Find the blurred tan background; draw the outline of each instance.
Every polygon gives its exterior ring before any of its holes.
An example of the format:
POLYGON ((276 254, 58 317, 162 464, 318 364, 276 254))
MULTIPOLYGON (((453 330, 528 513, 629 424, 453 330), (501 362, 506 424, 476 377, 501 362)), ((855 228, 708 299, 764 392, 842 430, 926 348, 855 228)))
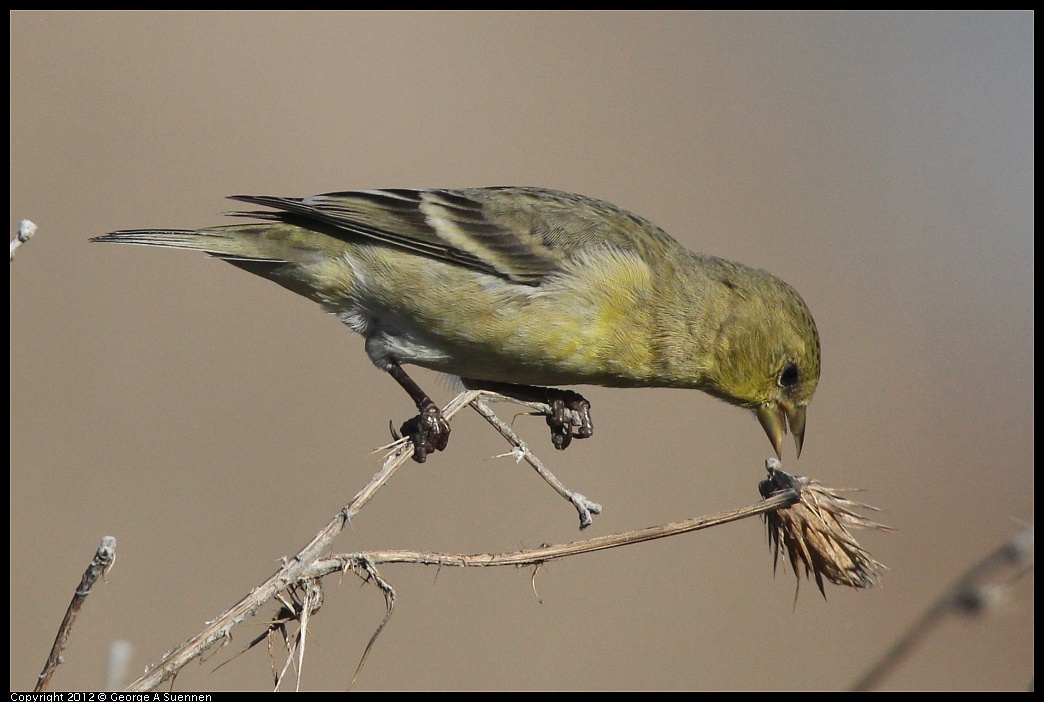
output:
MULTIPOLYGON (((266 578, 368 480, 380 462, 369 452, 414 410, 404 393, 366 360, 361 340, 305 299, 200 254, 87 244, 88 237, 123 228, 218 224, 232 193, 299 195, 350 188, 533 184, 601 197, 648 217, 690 247, 771 270, 799 288, 815 314, 823 340, 824 369, 800 463, 788 443, 784 466, 832 485, 861 487, 897 532, 860 534, 862 542, 889 567, 881 587, 860 593, 803 585, 795 604, 792 574, 774 572, 762 525, 755 521, 546 565, 532 586, 527 570, 465 571, 399 565, 381 569, 398 591, 398 610, 371 655, 357 689, 834 689, 847 687, 956 576, 1034 517, 1033 14, 351 13, 11 13, 11 233, 23 217, 41 227, 11 267, 11 688, 30 689, 72 593, 102 534, 118 537, 118 564, 86 603, 53 688, 99 689, 111 639, 133 642, 135 674, 266 578)), ((754 500, 769 446, 754 417, 696 392, 591 389, 596 437, 555 453, 541 419, 518 418, 514 425, 565 482, 606 507, 584 536, 597 536, 741 506, 754 500)), ((335 543, 341 552, 385 547, 493 553, 579 539, 575 513, 526 468, 500 457, 507 447, 476 415, 457 418, 449 452, 402 470, 335 543)), ((948 622, 886 680, 886 689, 1026 689, 1034 670, 1032 578, 1025 578, 985 617, 948 622)), ((380 593, 348 576, 326 581, 326 605, 312 623, 302 688, 343 690, 384 609, 380 593)), ((174 690, 268 689, 272 677, 264 645, 213 672, 264 628, 260 617, 237 628, 233 644, 178 676, 174 690)), ((453 392, 433 374, 418 370, 418 379, 443 403, 453 392)))

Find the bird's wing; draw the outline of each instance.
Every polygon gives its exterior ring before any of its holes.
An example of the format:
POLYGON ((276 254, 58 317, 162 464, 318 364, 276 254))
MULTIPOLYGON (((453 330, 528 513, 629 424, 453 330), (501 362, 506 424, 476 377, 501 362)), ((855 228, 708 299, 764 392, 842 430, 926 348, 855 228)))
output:
POLYGON ((663 234, 646 221, 605 202, 576 195, 535 188, 500 187, 457 190, 418 190, 396 189, 337 192, 298 198, 236 195, 231 199, 272 208, 276 212, 235 212, 230 214, 288 221, 307 226, 307 221, 322 222, 327 234, 361 237, 532 285, 557 270, 568 257, 596 245, 633 250, 637 247, 630 233, 637 226, 663 234))

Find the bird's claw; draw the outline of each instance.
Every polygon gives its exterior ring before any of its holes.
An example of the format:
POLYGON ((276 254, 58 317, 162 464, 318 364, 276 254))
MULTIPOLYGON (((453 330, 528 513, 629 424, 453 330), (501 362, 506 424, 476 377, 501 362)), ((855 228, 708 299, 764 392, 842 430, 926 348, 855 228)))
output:
POLYGON ((410 439, 414 447, 413 460, 419 463, 425 462, 429 453, 445 450, 450 432, 450 427, 437 406, 432 403, 421 408, 420 414, 405 422, 401 428, 402 434, 410 439))
POLYGON ((571 391, 563 390, 555 392, 554 396, 549 399, 550 412, 546 418, 547 423, 551 430, 552 443, 557 450, 563 450, 569 446, 573 438, 589 438, 593 433, 593 424, 590 414, 590 404, 583 396, 571 391))

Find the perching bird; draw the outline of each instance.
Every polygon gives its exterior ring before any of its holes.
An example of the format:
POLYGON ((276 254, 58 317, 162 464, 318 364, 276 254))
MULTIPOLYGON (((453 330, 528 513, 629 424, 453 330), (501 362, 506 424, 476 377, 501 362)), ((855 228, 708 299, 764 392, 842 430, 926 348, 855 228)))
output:
POLYGON ((588 402, 577 393, 546 386, 589 384, 616 387, 693 387, 756 413, 778 456, 788 425, 801 452, 807 408, 820 376, 820 342, 813 318, 797 291, 769 273, 715 257, 692 253, 654 224, 609 203, 578 195, 531 187, 496 187, 456 190, 364 190, 304 197, 234 196, 230 199, 272 208, 268 211, 228 213, 262 221, 192 230, 144 229, 113 232, 92 240, 201 250, 318 302, 365 338, 367 356, 405 389, 421 413, 401 427, 413 442, 416 461, 446 447, 450 428, 435 404, 401 366, 413 364, 461 377, 467 388, 489 389, 521 399, 548 403, 553 443, 558 450, 593 433, 588 402))

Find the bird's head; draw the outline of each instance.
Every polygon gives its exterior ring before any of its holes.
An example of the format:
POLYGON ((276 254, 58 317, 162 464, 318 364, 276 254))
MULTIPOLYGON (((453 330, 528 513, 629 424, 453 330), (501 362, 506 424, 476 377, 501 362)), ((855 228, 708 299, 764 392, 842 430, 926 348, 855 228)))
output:
POLYGON ((729 314, 722 323, 716 348, 712 393, 731 403, 753 410, 766 433, 777 455, 781 457, 783 436, 789 432, 794 436, 797 454, 801 453, 806 427, 806 409, 817 387, 820 375, 820 340, 814 320, 800 295, 788 284, 762 271, 752 271, 752 277, 739 287, 729 314))

